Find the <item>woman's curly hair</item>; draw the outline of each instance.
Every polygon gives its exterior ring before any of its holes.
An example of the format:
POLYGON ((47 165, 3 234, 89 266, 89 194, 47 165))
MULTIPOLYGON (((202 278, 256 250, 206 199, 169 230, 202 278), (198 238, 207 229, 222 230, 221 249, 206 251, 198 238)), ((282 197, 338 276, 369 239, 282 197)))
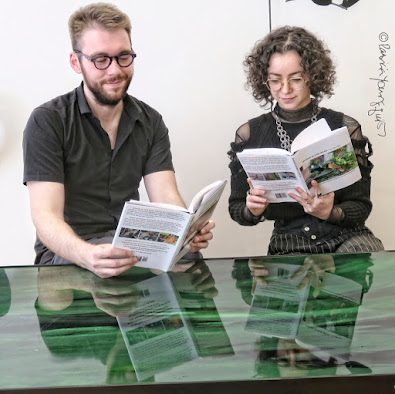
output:
POLYGON ((273 98, 269 90, 264 83, 268 78, 268 70, 270 58, 274 53, 278 53, 282 54, 288 51, 294 50, 298 53, 302 60, 301 65, 309 80, 308 85, 312 96, 319 102, 325 95, 329 97, 333 95, 333 86, 335 82, 335 67, 330 56, 330 51, 325 44, 311 33, 300 27, 284 26, 274 30, 261 40, 256 43, 251 53, 246 56, 244 63, 247 79, 246 86, 251 88, 254 99, 258 102, 262 102, 263 107, 268 103, 273 104, 273 98))

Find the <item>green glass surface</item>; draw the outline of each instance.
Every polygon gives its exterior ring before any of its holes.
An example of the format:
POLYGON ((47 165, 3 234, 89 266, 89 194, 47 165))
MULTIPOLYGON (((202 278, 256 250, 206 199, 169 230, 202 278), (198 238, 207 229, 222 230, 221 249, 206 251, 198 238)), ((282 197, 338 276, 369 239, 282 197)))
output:
POLYGON ((395 252, 283 257, 265 257, 249 259, 211 259, 177 264, 174 272, 161 274, 137 267, 118 278, 101 279, 87 271, 74 266, 26 267, 0 267, 0 390, 8 389, 104 386, 194 382, 247 381, 290 378, 395 375, 395 297, 395 252))

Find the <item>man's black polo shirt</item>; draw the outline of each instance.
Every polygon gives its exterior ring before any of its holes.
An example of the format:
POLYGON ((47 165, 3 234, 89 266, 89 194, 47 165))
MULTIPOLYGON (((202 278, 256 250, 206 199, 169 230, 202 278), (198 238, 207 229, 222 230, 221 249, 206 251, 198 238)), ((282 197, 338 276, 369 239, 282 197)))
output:
POLYGON ((24 159, 24 183, 31 181, 59 182, 65 185, 65 220, 79 235, 86 239, 93 235, 98 236, 107 231, 115 229, 125 200, 139 198, 138 187, 143 176, 158 171, 173 170, 168 131, 159 113, 144 103, 131 96, 124 98, 124 108, 120 121, 115 147, 111 149, 109 137, 91 111, 85 98, 82 83, 77 89, 65 95, 60 96, 36 108, 31 115, 25 128, 23 141, 24 159))

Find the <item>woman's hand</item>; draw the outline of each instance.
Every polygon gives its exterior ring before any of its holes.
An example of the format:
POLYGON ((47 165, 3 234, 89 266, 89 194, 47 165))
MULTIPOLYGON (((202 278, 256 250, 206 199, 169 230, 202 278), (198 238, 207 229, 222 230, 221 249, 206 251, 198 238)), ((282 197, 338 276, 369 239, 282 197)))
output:
POLYGON ((298 202, 303 207, 305 212, 320 219, 324 220, 328 219, 332 211, 334 203, 334 193, 332 192, 324 195, 321 192, 318 182, 314 180, 312 181, 312 185, 314 189, 314 196, 311 196, 299 187, 295 187, 295 190, 300 194, 289 193, 289 196, 298 202))
POLYGON ((315 299, 319 294, 323 284, 323 279, 326 272, 335 272, 335 265, 333 257, 330 255, 326 255, 323 254, 319 255, 315 255, 307 256, 304 260, 303 266, 291 276, 290 280, 294 280, 303 275, 305 275, 304 277, 298 286, 298 290, 303 289, 309 282, 314 289, 313 296, 315 299))
POLYGON ((250 258, 248 261, 248 266, 251 272, 251 276, 253 277, 253 281, 251 291, 251 295, 254 295, 257 283, 259 283, 264 286, 267 286, 268 283, 266 279, 268 278, 269 274, 269 270, 265 267, 264 262, 262 259, 258 259, 250 258))
POLYGON ((247 178, 247 181, 251 189, 247 192, 246 201, 246 206, 251 213, 255 216, 260 216, 264 211, 269 204, 264 196, 266 192, 265 190, 259 189, 254 188, 250 179, 251 178, 247 178))

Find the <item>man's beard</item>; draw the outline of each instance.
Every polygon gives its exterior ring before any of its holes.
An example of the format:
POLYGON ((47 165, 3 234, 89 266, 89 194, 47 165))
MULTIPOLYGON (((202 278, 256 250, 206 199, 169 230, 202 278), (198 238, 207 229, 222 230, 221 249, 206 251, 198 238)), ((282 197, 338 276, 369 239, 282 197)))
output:
POLYGON ((122 100, 123 100, 126 95, 132 79, 133 73, 129 78, 123 79, 126 83, 122 93, 117 97, 113 98, 108 96, 99 84, 95 84, 91 83, 84 70, 82 69, 83 76, 84 78, 84 82, 89 90, 93 95, 97 103, 103 106, 115 106, 122 100))

